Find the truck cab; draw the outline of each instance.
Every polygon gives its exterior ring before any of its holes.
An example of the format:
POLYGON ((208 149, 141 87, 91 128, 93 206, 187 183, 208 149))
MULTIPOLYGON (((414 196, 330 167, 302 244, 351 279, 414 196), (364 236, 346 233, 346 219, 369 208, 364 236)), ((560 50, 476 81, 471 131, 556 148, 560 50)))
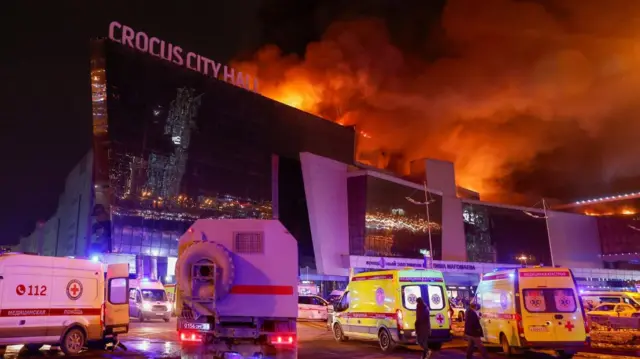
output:
POLYGON ((173 306, 172 302, 169 300, 163 285, 160 281, 146 278, 141 279, 135 279, 130 281, 129 299, 129 307, 130 317, 134 317, 141 321, 159 319, 169 322, 172 314, 173 306))

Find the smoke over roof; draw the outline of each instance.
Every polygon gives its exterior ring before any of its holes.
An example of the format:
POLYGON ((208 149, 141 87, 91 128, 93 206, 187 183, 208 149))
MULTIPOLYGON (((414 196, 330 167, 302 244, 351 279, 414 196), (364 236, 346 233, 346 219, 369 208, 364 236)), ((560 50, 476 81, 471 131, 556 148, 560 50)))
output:
POLYGON ((484 198, 517 202, 529 197, 549 196, 567 198, 593 193, 620 191, 615 185, 619 179, 640 176, 640 103, 637 99, 640 82, 640 10, 636 0, 582 1, 448 0, 435 21, 418 22, 412 8, 396 9, 392 19, 385 15, 393 5, 386 1, 367 17, 333 16, 327 8, 316 9, 317 21, 330 23, 320 40, 308 43, 303 57, 284 54, 274 45, 264 46, 252 59, 235 65, 259 76, 263 95, 345 125, 356 125, 359 131, 358 158, 363 162, 404 172, 410 160, 427 157, 454 161, 459 185, 480 192, 484 198), (412 30, 402 26, 403 13, 412 30))

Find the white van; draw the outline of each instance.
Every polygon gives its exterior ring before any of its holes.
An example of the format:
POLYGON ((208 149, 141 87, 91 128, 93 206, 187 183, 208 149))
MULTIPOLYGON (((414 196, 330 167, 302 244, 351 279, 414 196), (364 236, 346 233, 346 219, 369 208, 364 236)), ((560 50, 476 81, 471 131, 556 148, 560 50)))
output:
POLYGON ((570 357, 588 344, 588 327, 573 275, 568 268, 549 268, 539 267, 503 270, 485 274, 478 286, 475 300, 480 306, 479 314, 484 333, 483 341, 489 344, 500 345, 507 355, 526 349, 554 349, 563 357, 570 357))
POLYGON ((143 278, 142 280, 130 280, 129 303, 129 307, 130 317, 134 317, 141 321, 155 319, 163 319, 166 323, 170 320, 173 308, 173 303, 169 300, 164 287, 160 281, 143 278))
POLYGON ((129 319, 127 294, 128 290, 128 264, 114 264, 106 266, 101 263, 80 259, 63 258, 14 253, 0 254, 0 352, 4 353, 7 345, 25 345, 29 351, 37 351, 45 344, 59 346, 65 354, 77 354, 91 341, 103 341, 112 340, 119 334, 128 332, 129 319))

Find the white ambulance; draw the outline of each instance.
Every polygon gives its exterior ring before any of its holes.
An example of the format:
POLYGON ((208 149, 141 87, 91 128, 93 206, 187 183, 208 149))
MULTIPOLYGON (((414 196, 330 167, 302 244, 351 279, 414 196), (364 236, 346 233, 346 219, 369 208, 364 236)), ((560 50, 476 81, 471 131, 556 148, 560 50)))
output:
POLYGON ((507 355, 527 349, 548 349, 555 350, 563 357, 570 357, 580 349, 588 345, 588 327, 573 275, 569 268, 552 268, 539 267, 502 270, 485 274, 478 286, 475 300, 480 306, 479 313, 484 335, 483 341, 489 344, 500 345, 507 355))
POLYGON ((163 319, 166 323, 170 321, 173 308, 173 303, 169 301, 163 284, 160 281, 143 278, 139 280, 130 280, 130 288, 129 305, 130 317, 135 317, 140 321, 156 319, 163 319))
POLYGON ((16 253, 0 253, 0 351, 4 352, 7 345, 25 345, 29 351, 37 351, 45 344, 59 346, 64 353, 71 355, 79 353, 91 341, 103 342, 115 339, 118 334, 127 332, 129 323, 128 300, 128 264, 113 264, 106 267, 101 263, 88 260, 42 256, 16 253))

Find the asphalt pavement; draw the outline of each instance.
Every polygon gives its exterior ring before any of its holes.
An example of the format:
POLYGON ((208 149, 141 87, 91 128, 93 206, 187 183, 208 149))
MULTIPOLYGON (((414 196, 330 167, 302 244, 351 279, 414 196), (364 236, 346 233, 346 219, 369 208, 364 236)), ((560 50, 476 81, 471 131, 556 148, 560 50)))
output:
MULTIPOLYGON (((298 329, 299 350, 298 355, 299 359, 345 359, 349 358, 358 359, 391 359, 420 358, 420 353, 417 347, 405 348, 400 347, 392 354, 382 354, 376 342, 352 341, 337 343, 326 328, 325 323, 317 322, 299 322, 298 329)), ((130 332, 121 338, 128 350, 104 351, 86 351, 80 356, 86 358, 167 358, 211 358, 210 354, 190 354, 182 352, 177 337, 175 319, 167 323, 162 321, 146 322, 140 323, 135 320, 131 323, 130 332)), ((452 342, 445 345, 441 351, 433 355, 433 359, 445 358, 450 359, 465 359, 465 343, 462 339, 457 338, 452 342)), ((29 356, 18 346, 8 348, 5 358, 53 357, 62 356, 60 352, 51 352, 45 349, 36 355, 29 356)), ((622 359, 627 357, 621 356, 614 356, 604 353, 581 353, 573 358, 601 358, 622 359)), ((532 353, 525 357, 532 359, 551 359, 552 356, 542 353, 532 353)), ((489 352, 492 359, 507 359, 504 355, 494 350, 489 352)), ((481 358, 477 352, 473 358, 481 358)))

